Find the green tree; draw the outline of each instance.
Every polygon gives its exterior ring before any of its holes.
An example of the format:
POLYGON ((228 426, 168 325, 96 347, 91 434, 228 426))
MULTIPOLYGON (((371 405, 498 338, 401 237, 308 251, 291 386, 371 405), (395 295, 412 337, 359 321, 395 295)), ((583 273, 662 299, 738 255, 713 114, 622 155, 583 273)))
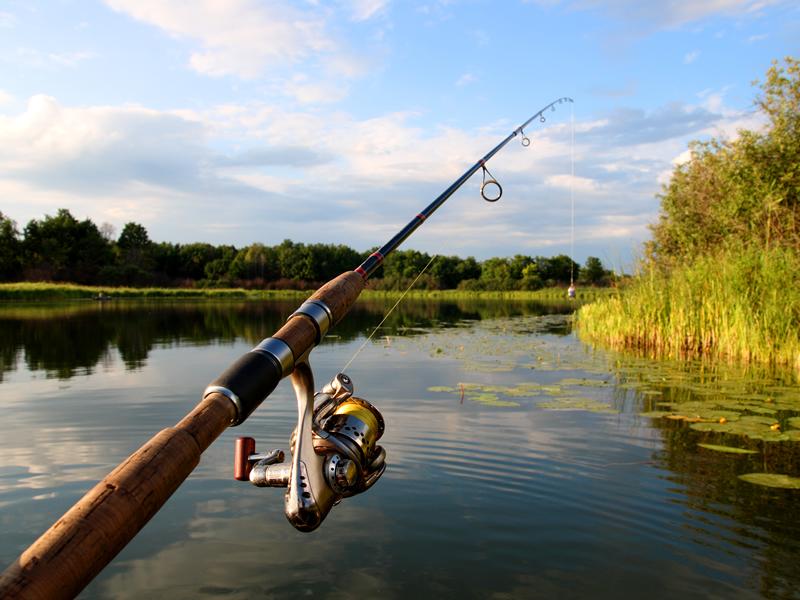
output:
POLYGON ((562 254, 550 258, 538 257, 536 259, 540 276, 546 285, 550 286, 560 284, 567 285, 573 277, 577 279, 579 275, 580 266, 568 256, 562 254))
POLYGON ((205 278, 205 268, 208 263, 219 257, 217 248, 210 244, 206 243, 193 243, 179 246, 179 260, 180 264, 178 276, 183 279, 189 279, 197 281, 205 278))
POLYGON ((155 264, 153 253, 153 243, 149 238, 147 231, 144 226, 133 222, 129 222, 124 227, 117 242, 121 262, 125 265, 134 267, 146 273, 152 271, 155 264))
POLYGON ((463 262, 458 256, 438 256, 431 266, 429 272, 436 282, 437 286, 442 289, 455 289, 463 277, 459 272, 459 265, 463 262))
POLYGON ((587 258, 584 268, 582 270, 582 280, 590 284, 598 284, 603 282, 607 275, 607 273, 600 259, 596 257, 591 256, 587 258))
POLYGON ((23 244, 25 267, 29 278, 94 283, 99 272, 102 268, 112 263, 112 253, 110 244, 103 237, 97 226, 89 218, 79 222, 67 209, 60 209, 55 216, 46 216, 42 221, 32 220, 25 227, 23 244))
POLYGON ((524 290, 534 290, 541 289, 544 285, 539 271, 539 267, 538 263, 532 261, 532 262, 525 266, 522 271, 522 277, 520 283, 520 288, 524 290))
POLYGON ((755 245, 764 248, 779 246, 800 250, 800 104, 800 61, 788 57, 781 66, 776 61, 769 70, 756 103, 767 119, 768 126, 763 132, 740 131, 738 138, 732 141, 716 139, 691 144, 691 160, 676 167, 669 182, 662 191, 660 220, 652 227, 653 239, 647 246, 648 254, 655 263, 667 267, 724 249, 755 245))
POLYGON ((238 251, 231 263, 229 269, 229 274, 233 279, 271 281, 277 279, 280 275, 276 249, 261 244, 256 243, 238 251))
POLYGON ((481 277, 482 267, 475 258, 470 256, 460 262, 457 267, 457 273, 459 280, 459 282, 467 280, 477 280, 481 277))
POLYGON ((0 280, 7 281, 17 279, 21 272, 21 244, 18 231, 15 222, 0 212, 0 280))
POLYGON ((482 270, 479 282, 481 287, 488 290, 505 290, 514 289, 514 281, 511 276, 510 261, 506 258, 491 258, 482 262, 482 270))

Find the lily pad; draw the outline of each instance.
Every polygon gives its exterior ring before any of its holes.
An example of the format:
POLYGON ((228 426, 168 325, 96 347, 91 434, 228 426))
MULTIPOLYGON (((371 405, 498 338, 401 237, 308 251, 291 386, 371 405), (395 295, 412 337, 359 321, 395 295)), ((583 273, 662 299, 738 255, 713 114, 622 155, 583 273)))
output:
POLYGON ((497 407, 520 407, 519 403, 511 401, 500 400, 496 394, 490 393, 484 393, 480 394, 471 394, 466 396, 469 400, 483 405, 497 407))
POLYGON ((787 489, 800 489, 800 478, 791 476, 784 474, 756 473, 749 473, 738 476, 740 479, 753 484, 767 487, 787 489))
POLYGON ((588 398, 560 398, 555 400, 538 403, 538 407, 551 410, 577 410, 601 413, 610 413, 615 414, 619 413, 607 404, 588 398))
POLYGON ((698 443, 699 447, 719 452, 738 454, 758 454, 758 452, 753 450, 746 449, 728 446, 702 443, 698 443))
POLYGON ((653 411, 643 412, 639 414, 644 417, 655 418, 661 418, 673 414, 669 411, 659 410, 655 410, 653 411))
POLYGON ((558 385, 569 386, 598 387, 607 387, 609 382, 602 380, 584 378, 580 379, 576 378, 564 378, 558 382, 558 385))

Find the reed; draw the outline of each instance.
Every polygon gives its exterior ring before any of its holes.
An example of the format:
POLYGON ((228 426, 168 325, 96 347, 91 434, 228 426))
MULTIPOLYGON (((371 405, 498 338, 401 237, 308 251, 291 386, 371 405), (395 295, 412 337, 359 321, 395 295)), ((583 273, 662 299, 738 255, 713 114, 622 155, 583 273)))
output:
POLYGON ((673 268, 668 274, 647 266, 627 285, 616 294, 581 307, 576 318, 579 335, 585 340, 624 349, 633 349, 655 356, 679 358, 708 357, 747 362, 786 365, 800 371, 800 259, 793 250, 781 248, 769 249, 741 248, 698 259, 692 264, 673 268))

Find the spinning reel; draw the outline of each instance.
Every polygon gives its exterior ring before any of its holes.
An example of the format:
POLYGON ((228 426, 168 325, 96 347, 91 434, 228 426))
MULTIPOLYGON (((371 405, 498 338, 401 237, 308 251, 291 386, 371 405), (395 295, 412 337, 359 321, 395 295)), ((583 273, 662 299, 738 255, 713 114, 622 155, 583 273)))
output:
POLYGON ((296 365, 291 377, 298 404, 298 424, 291 437, 292 459, 285 464, 282 450, 274 450, 266 454, 255 454, 255 439, 242 436, 235 441, 234 479, 248 481, 259 487, 285 487, 285 514, 290 523, 299 531, 312 531, 320 525, 333 506, 345 498, 364 492, 374 485, 386 469, 385 450, 377 444, 384 431, 384 421, 379 411, 367 401, 353 396, 353 383, 347 375, 340 373, 317 394, 313 394, 313 376, 307 361, 296 365))

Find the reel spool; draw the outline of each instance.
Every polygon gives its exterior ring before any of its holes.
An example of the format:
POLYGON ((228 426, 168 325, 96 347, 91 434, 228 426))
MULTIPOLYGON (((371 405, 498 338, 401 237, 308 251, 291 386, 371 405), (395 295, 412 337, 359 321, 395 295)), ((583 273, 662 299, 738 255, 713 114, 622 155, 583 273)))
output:
POLYGON ((311 397, 313 381, 307 362, 296 366, 291 379, 297 396, 299 417, 298 424, 291 437, 292 461, 284 464, 284 453, 278 449, 263 455, 255 453, 255 439, 247 437, 237 439, 235 449, 234 478, 261 487, 286 487, 285 504, 285 515, 292 525, 300 531, 311 531, 318 527, 334 505, 343 499, 366 491, 378 480, 385 470, 385 450, 377 444, 385 429, 383 417, 372 404, 361 398, 354 397, 352 381, 347 375, 340 373, 318 393, 311 397))

